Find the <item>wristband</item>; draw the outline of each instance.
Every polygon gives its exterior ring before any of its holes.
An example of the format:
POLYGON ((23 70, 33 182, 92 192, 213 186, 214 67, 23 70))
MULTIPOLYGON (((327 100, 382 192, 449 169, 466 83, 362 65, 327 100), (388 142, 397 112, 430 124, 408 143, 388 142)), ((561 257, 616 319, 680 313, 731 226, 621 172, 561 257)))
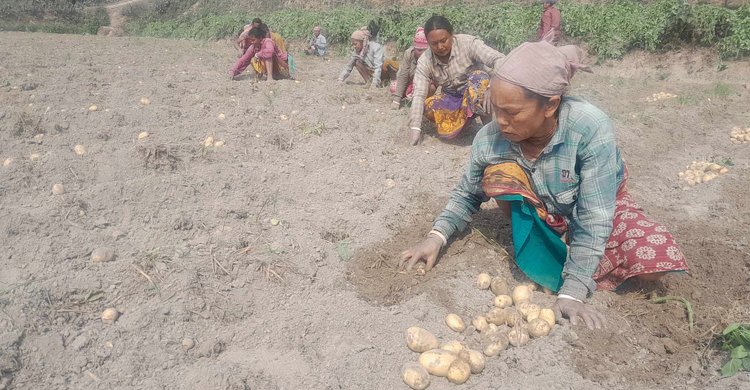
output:
POLYGON ((428 234, 428 236, 433 235, 438 237, 441 241, 443 246, 447 245, 447 238, 440 232, 436 230, 431 230, 428 234))
POLYGON ((572 300, 581 303, 583 303, 583 301, 581 300, 565 294, 559 294, 558 297, 558 299, 563 299, 572 300))

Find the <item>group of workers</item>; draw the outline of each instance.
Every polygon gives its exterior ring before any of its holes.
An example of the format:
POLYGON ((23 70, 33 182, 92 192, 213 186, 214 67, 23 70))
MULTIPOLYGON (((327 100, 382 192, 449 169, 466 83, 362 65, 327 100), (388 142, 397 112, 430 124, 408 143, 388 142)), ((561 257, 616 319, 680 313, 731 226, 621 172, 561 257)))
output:
MULTIPOLYGON (((604 112, 582 99, 568 95, 571 79, 577 71, 589 71, 580 48, 573 46, 557 46, 560 41, 560 14, 554 6, 556 0, 546 0, 536 42, 523 43, 505 56, 474 36, 455 33, 450 21, 439 15, 430 17, 413 37, 413 42, 397 65, 386 62, 383 45, 375 41, 365 27, 351 34, 353 54, 337 79, 342 83, 355 68, 369 87, 379 87, 384 76, 391 80, 392 109, 399 109, 407 99, 411 104, 408 123, 410 143, 417 145, 421 139, 424 118, 433 123, 439 138, 455 138, 473 118, 481 119, 483 126, 474 139, 467 170, 451 194, 445 208, 436 218, 432 229, 423 240, 402 253, 401 267, 409 269, 423 261, 428 272, 437 262, 438 255, 454 234, 466 228, 483 202, 493 200, 511 222, 514 257, 518 266, 532 281, 558 294, 554 308, 558 318, 569 318, 573 324, 581 320, 590 328, 600 328, 605 324, 601 314, 585 302, 596 289, 613 290, 629 279, 652 282, 671 272, 685 272, 688 268, 681 250, 665 227, 647 217, 627 191, 628 172, 617 145, 613 124, 604 112)), ((236 77, 251 63, 256 72, 271 79, 289 77, 288 53, 266 25, 254 22, 243 29, 238 46, 242 54, 230 73, 236 77)), ((323 56, 328 48, 318 26, 304 53, 323 56)))

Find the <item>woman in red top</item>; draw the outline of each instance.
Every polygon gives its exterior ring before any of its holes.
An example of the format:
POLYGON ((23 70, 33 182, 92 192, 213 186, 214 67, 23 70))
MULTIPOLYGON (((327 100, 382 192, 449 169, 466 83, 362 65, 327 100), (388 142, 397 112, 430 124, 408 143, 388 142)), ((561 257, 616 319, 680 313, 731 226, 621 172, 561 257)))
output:
POLYGON ((561 18, 560 11, 554 7, 557 0, 545 0, 543 7, 544 9, 538 30, 537 39, 542 40, 543 39, 555 45, 559 43, 561 36, 561 18))
POLYGON ((259 78, 265 76, 267 80, 287 79, 291 77, 288 61, 288 55, 277 46, 271 38, 267 38, 267 31, 260 28, 252 28, 248 33, 247 41, 248 46, 244 54, 237 61, 230 71, 230 74, 233 79, 244 71, 247 67, 251 65, 259 78))

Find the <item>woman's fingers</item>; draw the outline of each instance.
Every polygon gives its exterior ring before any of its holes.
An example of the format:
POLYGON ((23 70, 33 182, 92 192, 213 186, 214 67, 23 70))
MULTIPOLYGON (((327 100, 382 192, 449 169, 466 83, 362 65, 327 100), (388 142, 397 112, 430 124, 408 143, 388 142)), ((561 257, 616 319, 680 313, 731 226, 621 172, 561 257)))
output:
POLYGON ((578 314, 584 322, 587 327, 591 330, 595 329, 595 324, 591 314, 588 310, 583 310, 578 314))

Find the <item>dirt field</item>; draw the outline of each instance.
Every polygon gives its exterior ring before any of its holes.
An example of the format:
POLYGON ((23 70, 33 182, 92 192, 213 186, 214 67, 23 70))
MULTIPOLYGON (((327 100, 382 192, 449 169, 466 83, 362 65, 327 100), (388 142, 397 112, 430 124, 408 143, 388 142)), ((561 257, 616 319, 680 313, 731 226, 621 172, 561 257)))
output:
MULTIPOLYGON (((477 336, 453 334, 442 322, 446 313, 457 312, 467 318, 490 309, 490 293, 472 287, 477 273, 484 271, 505 275, 511 285, 525 281, 501 247, 509 244, 509 227, 496 210, 482 210, 472 228, 449 246, 437 268, 426 276, 396 273, 397 254, 424 234, 464 169, 474 129, 450 144, 430 137, 419 147, 406 146, 405 111, 389 112, 386 90, 364 90, 358 75, 343 87, 334 82, 344 59, 327 62, 298 56, 299 82, 230 81, 227 72, 235 56, 228 42, 202 43, 148 39, 0 33, 0 160, 13 159, 0 172, 0 389, 109 389, 113 388, 278 389, 405 389, 398 374, 402 364, 418 358, 404 346, 404 329, 415 324, 430 329, 445 341, 457 337, 475 346, 477 336), (112 247, 116 255, 112 262, 92 263, 90 253, 98 247, 112 247), (114 325, 104 324, 98 317, 109 306, 123 313, 114 325), (203 147, 206 136, 226 142, 223 147, 203 147), (54 183, 63 183, 65 194, 52 195, 54 183), (82 157, 73 152, 77 143, 88 149, 82 157)), ((671 276, 655 286, 627 286, 618 293, 598 292, 592 302, 608 317, 608 329, 594 332, 565 324, 556 327, 551 336, 503 353, 462 387, 474 389, 518 388, 581 389, 749 388, 750 374, 721 380, 715 372, 725 357, 707 344, 729 322, 750 321, 750 207, 750 144, 730 144, 729 133, 733 126, 750 127, 749 62, 733 62, 721 73, 708 53, 684 52, 661 57, 639 54, 595 68, 595 75, 580 74, 574 91, 612 114, 631 174, 630 190, 651 216, 669 226, 688 257, 691 275, 671 276), (694 159, 734 163, 727 175, 686 190, 676 174, 694 159), (695 309, 695 329, 690 332, 685 311, 678 303, 651 304, 644 297, 651 292, 688 298, 695 309), (662 90, 679 96, 654 103, 645 99, 662 90)), ((430 389, 454 388, 447 380, 435 378, 430 389)), ((551 305, 554 297, 535 292, 537 301, 551 305)))

